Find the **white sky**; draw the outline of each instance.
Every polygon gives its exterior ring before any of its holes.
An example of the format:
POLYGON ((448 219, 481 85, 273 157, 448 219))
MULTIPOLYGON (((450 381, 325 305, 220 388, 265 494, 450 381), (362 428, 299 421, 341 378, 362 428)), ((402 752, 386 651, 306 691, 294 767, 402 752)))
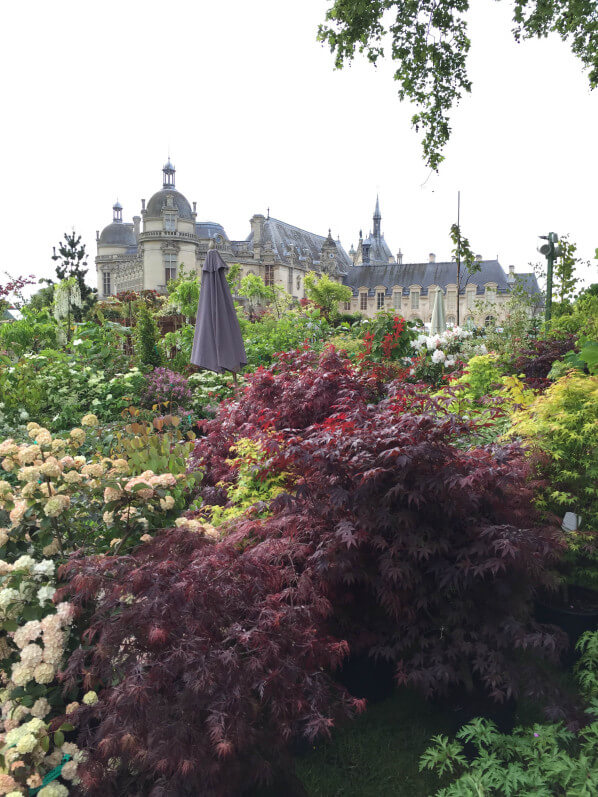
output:
MULTIPOLYGON (((90 256, 90 282, 95 284, 95 231, 112 221, 111 207, 118 196, 127 222, 161 185, 161 168, 169 152, 177 170, 177 188, 198 205, 198 220, 219 221, 233 240, 247 237, 251 215, 260 211, 324 236, 330 226, 347 249, 370 230, 376 192, 380 194, 383 232, 394 254, 401 248, 406 262, 450 258, 449 228, 456 219, 457 189, 461 191, 461 226, 476 252, 522 270, 542 257, 536 253, 538 233, 570 233, 584 259, 593 258, 598 242, 596 187, 598 183, 597 149, 598 91, 591 93, 580 64, 558 38, 515 45, 511 34, 510 3, 479 0, 472 2, 470 72, 474 89, 453 115, 453 137, 437 176, 423 165, 419 138, 408 122, 414 109, 398 102, 390 59, 375 70, 362 56, 351 68, 335 72, 331 53, 316 41, 317 28, 331 2, 324 0, 180 0, 176 3, 152 0, 54 0, 2 3, 2 139, 5 165, 0 217, 5 225, 0 273, 53 275, 52 248, 73 227, 82 235, 90 256)), ((596 280, 596 259, 583 273, 586 282, 596 280)))

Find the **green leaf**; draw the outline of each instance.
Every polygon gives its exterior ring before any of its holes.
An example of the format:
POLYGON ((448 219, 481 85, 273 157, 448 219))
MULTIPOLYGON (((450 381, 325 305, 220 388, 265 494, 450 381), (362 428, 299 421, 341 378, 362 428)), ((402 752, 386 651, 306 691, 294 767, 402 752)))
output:
POLYGON ((60 747, 64 744, 65 738, 63 733, 60 730, 54 733, 54 742, 55 746, 60 747))

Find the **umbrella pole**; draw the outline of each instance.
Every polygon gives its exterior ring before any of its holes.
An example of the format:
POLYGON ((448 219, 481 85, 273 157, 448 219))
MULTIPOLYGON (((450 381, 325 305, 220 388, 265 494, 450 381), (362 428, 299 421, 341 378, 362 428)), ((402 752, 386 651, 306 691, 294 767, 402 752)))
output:
POLYGON ((238 384, 237 373, 233 371, 233 380, 235 385, 237 385, 238 384))

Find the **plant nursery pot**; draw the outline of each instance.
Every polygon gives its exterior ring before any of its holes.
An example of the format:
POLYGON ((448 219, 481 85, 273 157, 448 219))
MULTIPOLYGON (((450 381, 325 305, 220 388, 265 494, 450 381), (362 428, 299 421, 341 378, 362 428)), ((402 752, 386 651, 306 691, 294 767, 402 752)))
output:
POLYGON ((554 624, 561 628, 567 633, 569 640, 569 650, 564 654, 565 664, 573 664, 579 656, 575 650, 575 645, 579 638, 584 632, 598 630, 598 592, 586 588, 571 586, 568 590, 567 601, 561 593, 539 599, 536 604, 536 618, 539 622, 554 624))
POLYGON ((395 668, 394 664, 385 660, 376 659, 364 652, 358 654, 350 655, 341 668, 335 673, 335 677, 347 690, 353 697, 364 698, 373 703, 381 701, 389 697, 394 690, 396 685, 394 680, 395 668))

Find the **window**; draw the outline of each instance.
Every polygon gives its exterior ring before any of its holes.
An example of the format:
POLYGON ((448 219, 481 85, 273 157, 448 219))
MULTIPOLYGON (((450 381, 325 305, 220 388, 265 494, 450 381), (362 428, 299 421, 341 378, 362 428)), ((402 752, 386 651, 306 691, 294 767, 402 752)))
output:
POLYGON ((360 295, 360 309, 363 310, 367 310, 368 308, 368 296, 366 292, 362 292, 360 295))
POLYGON ((174 213, 165 212, 164 217, 164 230, 169 231, 176 231, 176 217, 174 213))
POLYGON ((381 310, 384 309, 385 303, 385 293, 381 291, 380 290, 377 294, 377 310, 381 310))
POLYGON ((415 310, 419 309, 419 302, 420 294, 419 290, 410 290, 411 306, 411 310, 415 310))
POLYGON ((297 275, 296 282, 296 289, 299 291, 301 288, 301 276, 299 275, 297 275))
POLYGON ((452 290, 447 290, 447 310, 452 311, 456 311, 456 291, 452 290))
POLYGON ((176 279, 176 274, 177 270, 176 263, 176 254, 170 253, 164 254, 165 280, 165 285, 167 285, 170 280, 176 279))
POLYGON ((456 320, 455 316, 451 315, 449 315, 446 320, 447 325, 449 326, 453 326, 456 324, 456 320))
POLYGON ((492 303, 496 302, 496 289, 493 287, 490 287, 486 288, 486 301, 490 303, 492 303))
POLYGON ((495 320, 493 316, 492 315, 488 315, 485 319, 485 325, 486 327, 490 327, 495 325, 495 320))
POLYGON ((111 273, 104 271, 103 274, 103 296, 107 296, 111 294, 111 273))
POLYGON ((396 311, 401 309, 401 291, 396 290, 394 291, 393 292, 393 307, 396 311))
POLYGON ((468 289, 466 293, 466 305, 468 309, 469 309, 473 308, 475 300, 475 289, 468 289))
POLYGON ((274 267, 271 265, 265 265, 264 281, 265 285, 269 287, 274 285, 274 267))
POLYGON ((344 303, 344 310, 346 311, 350 311, 351 309, 351 301, 348 301, 344 303))

